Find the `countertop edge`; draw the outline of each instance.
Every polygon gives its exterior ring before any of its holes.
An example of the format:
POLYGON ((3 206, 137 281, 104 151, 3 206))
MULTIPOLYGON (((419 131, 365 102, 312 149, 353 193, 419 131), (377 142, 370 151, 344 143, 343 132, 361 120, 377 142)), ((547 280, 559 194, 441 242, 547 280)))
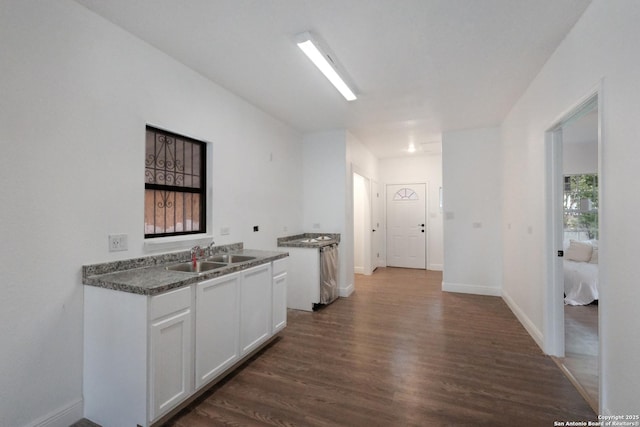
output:
POLYGON ((277 239, 277 246, 280 247, 307 248, 320 248, 331 245, 340 244, 340 233, 303 233, 282 237, 277 239), (327 240, 320 240, 316 242, 303 242, 303 240, 321 237, 331 237, 327 240))
POLYGON ((83 276, 82 281, 83 285, 91 286, 141 295, 153 296, 196 283, 241 271, 257 266, 288 257, 288 252, 280 252, 259 250, 243 249, 233 253, 255 256, 257 259, 236 264, 232 264, 222 268, 199 274, 195 273, 173 272, 166 270, 166 266, 177 263, 173 262, 138 268, 128 269, 101 274, 83 276), (158 279, 159 284, 152 286, 144 286, 142 278, 144 275, 148 279, 158 279))

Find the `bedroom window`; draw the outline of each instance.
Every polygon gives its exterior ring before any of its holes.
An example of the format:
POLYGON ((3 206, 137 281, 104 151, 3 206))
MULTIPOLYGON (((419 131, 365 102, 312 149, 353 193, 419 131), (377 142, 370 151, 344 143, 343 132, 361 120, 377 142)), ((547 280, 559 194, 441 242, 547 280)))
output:
POLYGON ((205 210, 206 170, 206 146, 204 142, 148 126, 146 126, 145 167, 145 205, 144 226, 145 238, 173 236, 206 232, 205 210))
POLYGON ((583 240, 598 239, 598 178, 597 174, 582 174, 580 175, 569 175, 564 177, 564 229, 565 239, 583 240))

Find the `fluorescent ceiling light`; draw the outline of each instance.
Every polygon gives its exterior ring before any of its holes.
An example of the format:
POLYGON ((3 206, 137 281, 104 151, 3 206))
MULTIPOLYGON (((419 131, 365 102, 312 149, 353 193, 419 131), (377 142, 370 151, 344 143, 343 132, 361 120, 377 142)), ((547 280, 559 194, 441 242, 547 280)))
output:
POLYGON ((313 40, 310 33, 306 32, 297 36, 297 45, 336 88, 345 98, 348 102, 356 99, 356 96, 339 75, 329 61, 334 62, 329 55, 321 51, 317 42, 313 40))

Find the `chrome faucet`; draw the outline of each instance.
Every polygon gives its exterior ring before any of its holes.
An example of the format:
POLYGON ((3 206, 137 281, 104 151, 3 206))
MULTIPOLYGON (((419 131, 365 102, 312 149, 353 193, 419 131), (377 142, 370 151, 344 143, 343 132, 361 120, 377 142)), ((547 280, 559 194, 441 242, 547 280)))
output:
POLYGON ((198 255, 202 252, 202 250, 200 246, 197 245, 191 248, 191 250, 190 255, 191 253, 191 260, 193 264, 194 268, 196 267, 198 255))
POLYGON ((209 244, 206 249, 206 251, 208 255, 209 256, 213 255, 213 250, 215 243, 216 242, 212 240, 209 244))

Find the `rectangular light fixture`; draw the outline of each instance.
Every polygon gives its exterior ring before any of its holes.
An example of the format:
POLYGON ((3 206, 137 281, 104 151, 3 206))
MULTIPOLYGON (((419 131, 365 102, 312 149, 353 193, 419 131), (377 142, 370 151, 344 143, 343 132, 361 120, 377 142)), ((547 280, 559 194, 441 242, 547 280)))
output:
POLYGON ((321 50, 317 41, 315 41, 309 32, 305 32, 296 36, 296 42, 298 46, 316 66, 335 87, 344 97, 348 101, 352 101, 356 99, 356 96, 340 76, 332 64, 334 62, 331 58, 331 56, 321 50))

